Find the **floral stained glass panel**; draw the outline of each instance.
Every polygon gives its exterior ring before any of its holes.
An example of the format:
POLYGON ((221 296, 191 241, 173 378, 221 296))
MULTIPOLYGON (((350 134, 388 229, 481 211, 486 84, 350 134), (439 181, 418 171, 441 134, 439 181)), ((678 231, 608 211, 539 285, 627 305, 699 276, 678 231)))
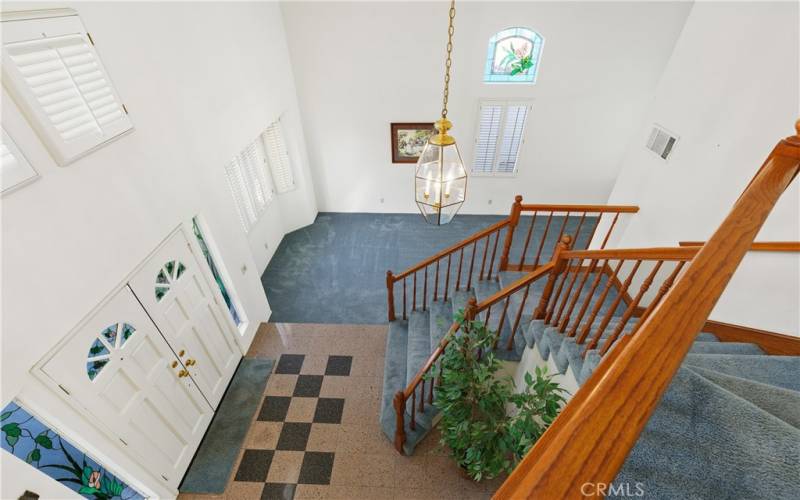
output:
POLYGON ((221 274, 216 265, 196 219, 193 219, 193 231, 196 238, 206 260, 231 316, 235 324, 238 326, 242 324, 242 320, 222 278, 221 274))
POLYGON ((87 499, 105 499, 138 500, 146 497, 113 474, 88 455, 77 448, 65 438, 16 403, 11 401, 2 411, 0 422, 2 426, 2 448, 6 451, 87 499))
POLYGON ((538 33, 526 28, 508 28, 494 35, 489 42, 486 64, 484 74, 484 82, 493 83, 534 83, 537 75, 544 40, 538 33))

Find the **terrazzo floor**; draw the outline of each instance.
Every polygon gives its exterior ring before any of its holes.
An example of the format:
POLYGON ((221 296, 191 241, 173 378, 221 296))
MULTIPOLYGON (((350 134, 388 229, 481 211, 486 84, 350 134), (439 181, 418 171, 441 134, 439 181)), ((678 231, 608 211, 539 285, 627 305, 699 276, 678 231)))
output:
POLYGON ((267 383, 259 409, 255 414, 223 495, 180 495, 180 500, 245 499, 305 499, 316 498, 349 499, 457 499, 488 498, 502 484, 500 480, 477 483, 470 480, 438 446, 438 434, 436 430, 424 440, 411 457, 399 455, 379 427, 379 418, 385 344, 388 327, 366 325, 276 324, 261 325, 247 356, 277 359, 276 368, 267 383))

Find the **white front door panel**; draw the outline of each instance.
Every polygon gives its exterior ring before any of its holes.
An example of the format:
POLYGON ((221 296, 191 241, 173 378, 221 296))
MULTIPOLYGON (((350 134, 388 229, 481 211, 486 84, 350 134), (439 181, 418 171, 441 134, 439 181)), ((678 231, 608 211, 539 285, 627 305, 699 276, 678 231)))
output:
POLYGON ((205 264, 196 259, 183 232, 179 230, 174 233, 143 265, 130 281, 129 285, 172 348, 187 366, 192 378, 211 405, 216 408, 238 364, 241 354, 236 344, 230 327, 225 317, 226 311, 221 307, 203 275, 200 266, 205 264))
POLYGON ((69 392, 71 398, 88 412, 90 418, 109 429, 134 453, 142 459, 145 467, 174 487, 181 479, 213 415, 213 411, 191 378, 178 376, 183 367, 128 287, 123 287, 79 328, 42 366, 43 372, 69 392))

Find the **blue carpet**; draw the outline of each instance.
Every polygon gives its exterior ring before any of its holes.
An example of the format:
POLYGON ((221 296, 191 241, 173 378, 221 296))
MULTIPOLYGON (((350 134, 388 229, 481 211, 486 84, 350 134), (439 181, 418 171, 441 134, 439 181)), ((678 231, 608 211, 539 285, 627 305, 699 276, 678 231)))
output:
MULTIPOLYGON (((425 223, 421 216, 412 214, 320 213, 314 223, 285 236, 261 279, 272 310, 271 322, 347 324, 384 324, 387 318, 385 275, 387 270, 399 272, 505 217, 486 215, 458 215, 451 224, 437 227, 425 223)), ((518 262, 531 219, 523 216, 515 235, 511 263, 518 262)), ((541 261, 549 260, 552 247, 564 218, 556 216, 552 220, 541 261)), ((537 217, 528 256, 534 256, 546 223, 546 217, 537 217)), ((596 220, 588 217, 581 227, 581 235, 575 248, 584 247, 596 220)), ((567 234, 578 226, 579 217, 571 217, 567 225, 567 234)), ((503 235, 496 256, 498 261, 502 249, 503 235)))
POLYGON ((241 447, 251 423, 252 416, 256 412, 265 388, 267 380, 273 368, 274 359, 243 358, 227 390, 188 470, 178 490, 182 493, 218 494, 223 493, 241 447))

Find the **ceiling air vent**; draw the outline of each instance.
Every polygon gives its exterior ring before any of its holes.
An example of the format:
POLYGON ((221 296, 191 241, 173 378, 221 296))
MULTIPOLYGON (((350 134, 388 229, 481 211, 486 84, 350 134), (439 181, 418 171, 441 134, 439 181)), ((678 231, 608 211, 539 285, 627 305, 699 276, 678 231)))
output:
POLYGON ((653 128, 649 138, 647 142, 646 147, 663 159, 666 160, 671 153, 677 140, 676 136, 662 127, 656 124, 653 128))

